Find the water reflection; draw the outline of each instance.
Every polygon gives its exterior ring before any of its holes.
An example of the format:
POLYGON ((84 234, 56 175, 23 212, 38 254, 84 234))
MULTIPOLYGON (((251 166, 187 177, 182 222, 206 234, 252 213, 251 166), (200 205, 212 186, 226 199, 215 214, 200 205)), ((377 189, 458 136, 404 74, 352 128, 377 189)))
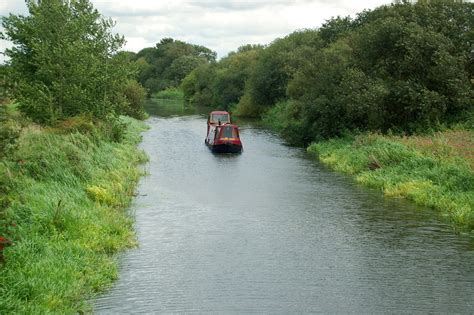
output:
POLYGON ((168 99, 159 99, 151 98, 146 101, 145 106, 144 106, 147 112, 152 116, 170 117, 174 116, 193 115, 201 115, 205 116, 212 109, 209 107, 199 106, 199 107, 187 105, 184 101, 180 100, 168 99))
POLYGON ((280 139, 263 129, 242 128, 241 137, 246 151, 239 155, 213 155, 204 144, 206 119, 199 113, 182 117, 170 115, 166 118, 152 117, 149 121, 151 129, 145 133, 142 146, 150 156, 149 175, 141 180, 138 195, 133 204, 140 247, 125 253, 121 259, 121 277, 110 292, 95 301, 95 312, 100 313, 269 313, 473 313, 474 263, 473 239, 456 235, 428 209, 423 209, 403 200, 383 198, 380 192, 359 186, 346 176, 332 172, 309 157, 304 150, 285 146, 280 139))

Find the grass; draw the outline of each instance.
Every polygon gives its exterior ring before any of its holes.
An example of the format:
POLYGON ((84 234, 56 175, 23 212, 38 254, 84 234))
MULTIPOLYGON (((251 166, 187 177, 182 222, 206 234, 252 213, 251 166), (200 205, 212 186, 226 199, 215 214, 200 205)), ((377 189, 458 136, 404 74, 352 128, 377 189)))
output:
POLYGON ((447 131, 428 137, 421 136, 411 137, 400 137, 371 134, 360 135, 352 138, 334 139, 313 144, 307 150, 318 153, 320 160, 335 170, 354 175, 357 182, 380 189, 389 197, 403 197, 422 205, 438 209, 441 215, 449 219, 456 228, 467 231, 474 231, 474 178, 472 148, 472 140, 474 136, 473 131, 447 131))
POLYGON ((171 87, 164 90, 158 92, 153 95, 152 98, 159 99, 175 100, 184 101, 184 94, 182 90, 177 88, 176 88, 171 87))
POLYGON ((3 250, 4 259, 0 266, 0 314, 81 313, 91 311, 85 300, 110 285, 117 276, 117 266, 114 254, 123 249, 134 246, 136 242, 133 230, 133 220, 125 211, 133 195, 136 182, 141 174, 137 166, 146 160, 146 155, 135 148, 140 139, 139 132, 145 128, 144 124, 133 119, 124 117, 120 121, 127 128, 120 142, 113 142, 97 130, 93 133, 58 129, 46 129, 31 125, 23 130, 13 157, 0 162, 0 184, 8 194, 8 201, 1 210, 0 235, 6 236, 14 243, 3 250))

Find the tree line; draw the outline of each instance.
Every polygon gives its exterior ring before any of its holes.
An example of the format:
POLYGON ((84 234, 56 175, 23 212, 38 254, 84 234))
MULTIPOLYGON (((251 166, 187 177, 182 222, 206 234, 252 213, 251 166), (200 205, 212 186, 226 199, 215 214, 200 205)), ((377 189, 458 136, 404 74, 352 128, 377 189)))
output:
POLYGON ((405 1, 361 12, 355 17, 336 17, 327 21, 318 29, 299 30, 266 46, 244 46, 217 62, 200 65, 184 78, 181 85, 187 101, 197 105, 211 105, 216 108, 229 109, 241 116, 262 117, 291 142, 297 144, 306 144, 319 139, 343 135, 348 132, 361 131, 398 131, 408 133, 423 131, 463 121, 469 127, 473 126, 474 38, 474 4, 439 1, 422 2, 414 4, 405 1))
POLYGON ((333 17, 317 29, 298 30, 267 45, 245 45, 216 62, 216 53, 206 47, 164 37, 153 47, 144 48, 137 53, 120 51, 125 38, 110 32, 114 22, 102 16, 88 0, 27 0, 29 16, 11 15, 1 18, 4 31, 0 36, 13 42, 14 46, 4 52, 11 60, 0 68, 1 81, 10 96, 18 102, 20 110, 33 120, 42 124, 51 124, 76 115, 89 115, 94 118, 109 120, 121 114, 142 117, 144 96, 169 88, 181 87, 187 103, 231 110, 236 115, 263 118, 292 143, 302 144, 355 131, 399 131, 411 133, 458 122, 473 123, 474 37, 474 4, 442 1, 424 1, 414 4, 405 1, 361 12, 355 17, 333 17))

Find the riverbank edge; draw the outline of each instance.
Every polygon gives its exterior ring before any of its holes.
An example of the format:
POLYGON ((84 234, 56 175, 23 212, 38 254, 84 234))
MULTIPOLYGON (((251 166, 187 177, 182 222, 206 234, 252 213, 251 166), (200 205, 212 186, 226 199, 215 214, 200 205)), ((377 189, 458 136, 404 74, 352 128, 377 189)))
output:
POLYGON ((54 313, 83 313, 92 311, 86 300, 103 291, 118 277, 117 253, 137 245, 132 217, 128 210, 138 180, 144 173, 138 166, 148 160, 146 154, 136 148, 141 141, 141 132, 147 128, 146 123, 127 117, 121 117, 118 123, 110 130, 79 119, 79 127, 76 131, 74 119, 60 128, 42 128, 32 124, 24 127, 14 157, 0 162, 0 171, 8 196, 8 207, 2 210, 1 222, 5 227, 2 231, 11 244, 2 250, 3 258, 0 264, 0 314, 20 313, 31 314, 54 313), (112 139, 116 132, 123 133, 118 141, 112 139))
MULTIPOLYGON (((451 222, 455 231, 474 234, 474 173, 468 157, 464 157, 447 142, 443 132, 431 137, 399 137, 368 133, 339 139, 333 139, 311 144, 306 150, 316 154, 320 161, 334 170, 351 175, 360 184, 381 190, 385 196, 406 198, 420 205, 437 209, 440 216, 451 222)), ((463 131, 469 137, 473 136, 473 131, 463 131)))

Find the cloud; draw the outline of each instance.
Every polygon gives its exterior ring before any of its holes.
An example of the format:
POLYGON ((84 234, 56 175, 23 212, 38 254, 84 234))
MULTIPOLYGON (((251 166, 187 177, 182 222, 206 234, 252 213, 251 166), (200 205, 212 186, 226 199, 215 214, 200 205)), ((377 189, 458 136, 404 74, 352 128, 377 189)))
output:
MULTIPOLYGON (((339 15, 343 16, 352 15, 367 8, 372 8, 392 2, 388 0, 369 0, 361 1, 339 0, 178 0, 172 1, 138 0, 90 0, 104 17, 111 17, 117 22, 113 31, 124 35, 127 41, 124 49, 136 52, 144 48, 153 46, 164 37, 169 37, 204 46, 217 51, 219 58, 245 44, 265 44, 269 43, 278 37, 282 37, 298 29, 319 27, 326 20, 339 15)), ((0 15, 5 15, 11 12, 15 14, 23 14, 27 12, 25 2, 17 0, 0 0, 0 15)), ((9 44, 0 42, 2 50, 9 44)))
POLYGON ((4 0, 0 1, 0 16, 5 16, 9 14, 10 13, 17 14, 21 14, 25 15, 28 12, 24 1, 12 0, 4 0))
POLYGON ((126 45, 126 49, 137 51, 144 48, 138 44, 149 43, 146 47, 153 46, 162 38, 169 37, 205 46, 218 52, 218 56, 222 57, 233 50, 244 44, 250 43, 254 44, 259 43, 266 44, 278 37, 283 37, 297 29, 318 27, 331 17, 352 15, 367 8, 371 8, 391 2, 387 0, 349 1, 345 0, 276 0, 272 1, 254 0, 188 0, 166 1, 149 1, 145 0, 125 1, 93 0, 94 4, 104 15, 113 17, 117 22, 116 31, 131 39, 126 45))
POLYGON ((236 12, 237 11, 244 11, 255 10, 264 8, 277 7, 286 7, 303 3, 307 3, 312 1, 310 0, 276 0, 272 1, 256 0, 232 0, 228 1, 216 0, 190 0, 189 3, 194 6, 210 10, 220 10, 236 12))

